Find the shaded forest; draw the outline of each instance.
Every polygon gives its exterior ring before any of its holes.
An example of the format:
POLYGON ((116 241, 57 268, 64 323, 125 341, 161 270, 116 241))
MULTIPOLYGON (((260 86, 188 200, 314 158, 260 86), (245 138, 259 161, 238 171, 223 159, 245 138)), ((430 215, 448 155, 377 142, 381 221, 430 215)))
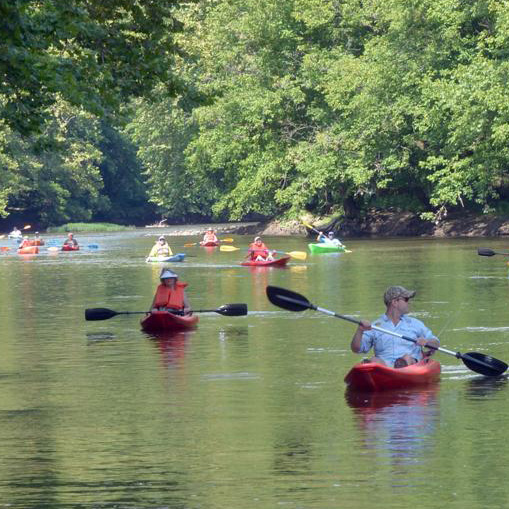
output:
POLYGON ((481 214, 509 212, 509 104, 507 88, 509 73, 509 10, 506 2, 437 0, 369 2, 350 0, 210 0, 182 2, 169 0, 61 1, 0 0, 0 221, 5 227, 24 220, 44 227, 71 221, 103 221, 141 225, 163 217, 172 223, 298 217, 304 213, 356 218, 373 209, 409 211, 433 222, 457 210, 481 214))

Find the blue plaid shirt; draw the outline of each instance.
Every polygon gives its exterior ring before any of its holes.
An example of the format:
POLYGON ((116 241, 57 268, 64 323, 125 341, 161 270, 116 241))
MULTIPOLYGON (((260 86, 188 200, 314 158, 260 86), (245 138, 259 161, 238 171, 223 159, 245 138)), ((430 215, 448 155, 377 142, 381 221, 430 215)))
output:
MULTIPOLYGON (((396 359, 406 354, 408 354, 418 360, 423 358, 421 347, 410 341, 375 330, 364 331, 359 349, 361 353, 368 353, 373 347, 375 355, 385 361, 387 365, 393 366, 396 359)), ((439 340, 433 334, 420 320, 403 314, 396 326, 388 316, 384 314, 371 324, 380 327, 414 339, 422 338, 439 340)))

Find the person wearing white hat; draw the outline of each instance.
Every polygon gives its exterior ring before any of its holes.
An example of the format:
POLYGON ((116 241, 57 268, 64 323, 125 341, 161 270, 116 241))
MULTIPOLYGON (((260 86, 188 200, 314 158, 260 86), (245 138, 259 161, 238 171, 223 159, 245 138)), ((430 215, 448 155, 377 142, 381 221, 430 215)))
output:
POLYGON ((175 314, 186 315, 191 314, 191 307, 185 289, 189 285, 178 280, 178 274, 167 268, 163 268, 160 275, 160 283, 157 288, 151 307, 152 311, 168 311, 175 314))
POLYGON ((274 260, 274 252, 268 249, 267 247, 259 236, 254 237, 254 242, 249 245, 248 252, 245 258, 255 261, 270 261, 274 260))
POLYGON ((151 250, 148 257, 168 257, 173 255, 172 251, 164 236, 160 236, 151 250))
POLYGON ((213 228, 209 227, 206 231, 203 238, 202 244, 213 243, 211 242, 217 243, 220 241, 217 237, 213 228))
POLYGON ((412 290, 408 290, 401 286, 391 286, 384 292, 384 302, 386 306, 386 312, 375 321, 374 326, 393 331, 416 340, 415 343, 371 328, 371 323, 365 320, 361 321, 352 339, 351 346, 352 351, 356 353, 367 353, 373 348, 374 356, 364 362, 374 362, 397 368, 416 363, 424 357, 431 355, 435 350, 428 350, 423 353, 423 348, 427 346, 438 348, 440 343, 431 331, 418 319, 408 316, 409 302, 417 293, 412 290))
POLYGON ((318 236, 317 237, 317 242, 321 243, 330 244, 339 247, 343 246, 342 242, 338 239, 336 238, 334 233, 333 231, 329 231, 327 235, 320 231, 318 236))

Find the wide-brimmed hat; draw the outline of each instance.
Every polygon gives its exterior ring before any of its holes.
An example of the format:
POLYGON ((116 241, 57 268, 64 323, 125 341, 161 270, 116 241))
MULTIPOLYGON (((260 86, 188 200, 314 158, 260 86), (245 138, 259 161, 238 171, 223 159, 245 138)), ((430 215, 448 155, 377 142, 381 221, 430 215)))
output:
POLYGON ((166 268, 163 268, 160 275, 160 279, 169 279, 173 278, 178 279, 178 275, 171 270, 166 268))
POLYGON ((389 305, 392 300, 400 298, 408 298, 408 299, 412 298, 416 295, 416 291, 411 290, 407 290, 407 289, 401 286, 391 286, 385 291, 384 296, 384 304, 389 305))

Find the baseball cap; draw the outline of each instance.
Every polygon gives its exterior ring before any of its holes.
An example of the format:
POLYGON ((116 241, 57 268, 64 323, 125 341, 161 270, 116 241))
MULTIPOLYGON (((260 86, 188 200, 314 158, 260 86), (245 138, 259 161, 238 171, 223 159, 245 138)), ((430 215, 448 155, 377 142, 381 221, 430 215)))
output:
POLYGON ((411 290, 407 290, 407 289, 401 286, 391 286, 385 291, 384 296, 384 302, 387 306, 392 300, 400 298, 412 298, 416 295, 416 291, 411 290))

